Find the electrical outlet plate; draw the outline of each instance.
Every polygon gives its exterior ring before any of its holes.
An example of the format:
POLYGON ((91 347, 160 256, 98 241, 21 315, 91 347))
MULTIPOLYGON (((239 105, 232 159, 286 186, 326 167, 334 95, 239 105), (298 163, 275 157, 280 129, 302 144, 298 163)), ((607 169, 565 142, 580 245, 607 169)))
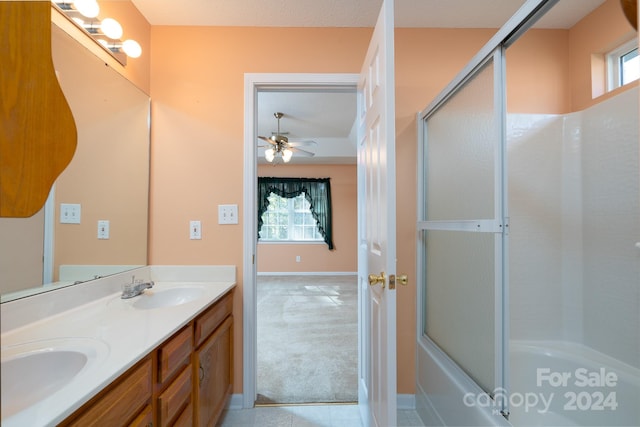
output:
POLYGON ((193 240, 199 240, 202 238, 201 229, 201 221, 195 220, 191 221, 190 222, 190 239, 193 240))
POLYGON ((71 224, 81 224, 81 204, 76 204, 60 203, 60 223, 71 224))
POLYGON ((218 224, 238 224, 238 204, 227 204, 225 205, 218 205, 218 224))

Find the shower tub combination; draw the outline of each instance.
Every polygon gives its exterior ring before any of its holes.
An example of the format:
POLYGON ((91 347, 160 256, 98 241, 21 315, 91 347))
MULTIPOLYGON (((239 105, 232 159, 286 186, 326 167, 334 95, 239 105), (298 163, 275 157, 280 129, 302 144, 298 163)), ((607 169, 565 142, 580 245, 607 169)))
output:
POLYGON ((511 364, 510 421, 515 426, 640 426, 640 370, 580 344, 564 342, 544 341, 511 341, 510 346, 511 364))
POLYGON ((464 372, 431 343, 426 343, 419 355, 420 392, 417 401, 418 411, 427 426, 457 425, 464 426, 640 426, 640 370, 580 344, 555 341, 512 341, 510 349, 511 373, 511 390, 506 393, 502 390, 496 390, 493 400, 466 376, 464 372), (500 399, 510 399, 510 413, 508 422, 499 412, 500 399))
MULTIPOLYGON (((504 318, 491 318, 483 324, 490 333, 480 340, 477 333, 482 316, 501 312, 476 293, 481 281, 470 272, 461 280, 437 274, 465 270, 477 258, 463 257, 463 245, 454 246, 457 236, 447 237, 454 244, 451 258, 439 257, 431 265, 431 275, 437 277, 429 295, 428 260, 426 287, 427 336, 420 337, 417 353, 417 410, 427 426, 640 426, 640 288, 640 253, 636 243, 640 234, 640 147, 638 143, 638 88, 633 88, 585 110, 564 115, 507 114, 509 206, 508 280, 504 318), (491 347, 482 347, 488 342, 498 348, 504 338, 504 357, 495 349, 496 362, 491 363, 491 347), (490 343, 493 325, 506 328, 504 337, 490 343), (428 327, 448 316, 448 321, 432 335, 428 327), (506 390, 492 386, 492 376, 503 378, 506 390), (503 416, 501 402, 508 402, 509 417, 503 416), (488 354, 490 360, 479 367, 477 360, 488 354)), ((447 245, 435 232, 424 240, 432 244, 431 256, 447 245)))

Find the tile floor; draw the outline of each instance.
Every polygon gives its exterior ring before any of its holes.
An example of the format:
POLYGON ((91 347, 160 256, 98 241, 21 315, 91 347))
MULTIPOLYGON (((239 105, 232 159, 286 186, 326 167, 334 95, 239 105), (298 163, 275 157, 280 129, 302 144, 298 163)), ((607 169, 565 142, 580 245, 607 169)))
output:
MULTIPOLYGON (((268 406, 249 409, 229 410, 225 411, 217 427, 353 427, 361 427, 362 425, 357 405, 299 405, 297 406, 268 406)), ((423 425, 415 410, 398 410, 398 427, 417 427, 423 425)))

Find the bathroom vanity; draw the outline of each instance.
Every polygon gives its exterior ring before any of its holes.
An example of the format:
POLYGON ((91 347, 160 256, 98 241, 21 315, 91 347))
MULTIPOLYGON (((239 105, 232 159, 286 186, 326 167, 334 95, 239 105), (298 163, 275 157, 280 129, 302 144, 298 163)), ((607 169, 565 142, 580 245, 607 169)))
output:
POLYGON ((235 285, 235 266, 198 266, 190 267, 150 266, 0 305, 2 325, 2 426, 89 425, 189 426, 194 425, 215 425, 232 391, 232 359, 233 293, 235 285), (122 299, 122 286, 130 281, 135 280, 154 281, 154 286, 134 298, 122 299))

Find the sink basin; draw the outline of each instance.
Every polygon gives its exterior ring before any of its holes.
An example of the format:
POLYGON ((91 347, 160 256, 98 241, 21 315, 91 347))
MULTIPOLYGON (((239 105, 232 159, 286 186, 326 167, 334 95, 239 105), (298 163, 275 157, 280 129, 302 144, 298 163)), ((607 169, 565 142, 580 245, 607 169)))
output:
POLYGON ((102 341, 90 338, 63 338, 59 339, 36 341, 18 345, 3 347, 1 358, 1 409, 3 418, 11 416, 62 390, 67 385, 93 365, 105 359, 109 351, 109 347, 102 341))
POLYGON ((144 293, 137 297, 134 297, 135 301, 133 302, 132 306, 139 309, 151 309, 175 306, 187 303, 202 297, 204 293, 204 289, 200 287, 180 287, 162 290, 147 289, 144 293))

